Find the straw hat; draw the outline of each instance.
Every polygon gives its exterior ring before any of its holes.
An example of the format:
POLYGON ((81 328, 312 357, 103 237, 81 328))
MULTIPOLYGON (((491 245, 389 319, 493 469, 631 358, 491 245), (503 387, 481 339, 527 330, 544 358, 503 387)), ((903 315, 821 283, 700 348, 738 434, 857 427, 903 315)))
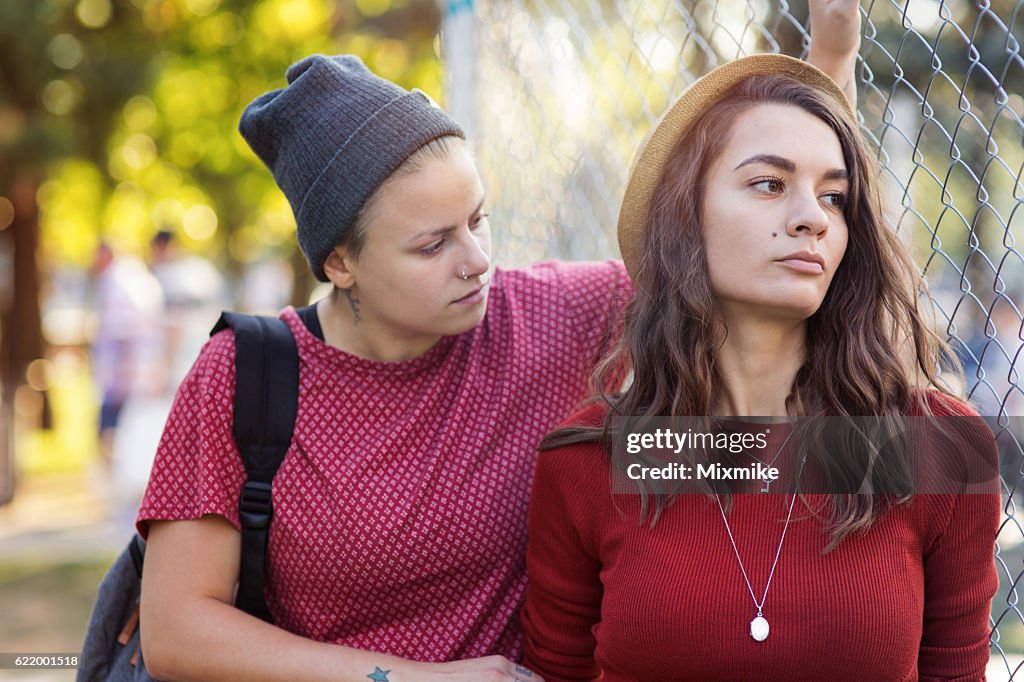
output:
POLYGON ((843 92, 828 75, 804 61, 780 54, 759 54, 736 59, 716 68, 690 85, 662 116, 642 143, 632 165, 618 219, 618 237, 621 254, 628 270, 634 277, 639 267, 640 247, 655 190, 662 177, 664 168, 679 140, 698 116, 719 99, 732 86, 751 75, 788 75, 802 82, 825 91, 840 104, 851 120, 855 122, 855 115, 843 92))

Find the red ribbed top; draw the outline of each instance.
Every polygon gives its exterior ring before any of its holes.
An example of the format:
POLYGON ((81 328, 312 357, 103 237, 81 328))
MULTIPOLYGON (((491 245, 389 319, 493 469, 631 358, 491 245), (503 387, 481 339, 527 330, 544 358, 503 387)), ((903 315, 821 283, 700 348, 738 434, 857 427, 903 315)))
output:
MULTIPOLYGON (((989 655, 989 607, 998 582, 992 554, 1000 516, 1000 494, 918 495, 911 502, 886 513, 864 534, 850 536, 829 554, 822 553, 828 541, 823 520, 797 502, 763 612, 772 630, 764 643, 751 639, 748 626, 756 611, 714 497, 681 494, 653 527, 638 524, 639 496, 610 494, 610 460, 600 447, 588 444, 558 448, 540 455, 530 513, 529 587, 523 612, 525 663, 549 681, 592 679, 603 672, 602 682, 698 680, 982 680, 989 655)), ((728 520, 755 595, 762 596, 788 511, 789 495, 737 495, 728 520)), ((968 408, 949 399, 934 398, 936 414, 972 415, 968 408)), ((600 424, 604 412, 595 407, 577 416, 575 423, 600 424)), ((807 496, 810 508, 822 511, 828 496, 807 496)))

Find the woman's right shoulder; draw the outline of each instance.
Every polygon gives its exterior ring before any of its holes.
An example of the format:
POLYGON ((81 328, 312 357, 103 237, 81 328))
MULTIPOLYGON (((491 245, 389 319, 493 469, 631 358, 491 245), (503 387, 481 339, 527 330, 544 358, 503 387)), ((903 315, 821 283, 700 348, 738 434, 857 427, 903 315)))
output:
POLYGON ((208 389, 214 388, 219 384, 226 381, 233 387, 235 370, 235 352, 234 333, 232 329, 226 328, 212 335, 203 346, 187 375, 184 382, 202 386, 208 389))
POLYGON ((608 413, 608 405, 604 402, 600 400, 593 400, 583 404, 568 418, 559 427, 603 427, 608 413))
POLYGON ((555 436, 555 444, 546 447, 539 454, 539 463, 538 467, 568 478, 578 480, 580 475, 592 475, 596 473, 606 476, 610 466, 610 461, 605 445, 593 439, 588 442, 572 442, 561 444, 565 440, 577 440, 572 436, 586 433, 597 435, 603 427, 608 409, 604 403, 595 402, 580 407, 577 411, 563 422, 549 437, 555 436))
MULTIPOLYGON (((613 480, 611 459, 604 445, 598 441, 561 444, 540 452, 531 497, 531 524, 570 524, 581 541, 596 556, 602 533, 617 515, 613 494, 613 480)), ((582 408, 563 423, 562 428, 600 431, 607 408, 599 404, 591 404, 582 408)))

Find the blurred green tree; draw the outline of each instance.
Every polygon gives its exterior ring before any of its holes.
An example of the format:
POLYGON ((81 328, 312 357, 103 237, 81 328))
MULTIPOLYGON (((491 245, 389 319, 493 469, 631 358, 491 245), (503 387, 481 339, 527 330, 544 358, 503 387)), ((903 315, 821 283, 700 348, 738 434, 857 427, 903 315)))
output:
POLYGON ((175 229, 187 249, 203 253, 231 273, 270 253, 292 259, 297 277, 292 300, 304 303, 314 285, 293 239, 294 223, 289 207, 268 173, 235 130, 243 108, 258 94, 283 85, 287 65, 313 52, 358 54, 375 71, 408 87, 419 87, 441 100, 441 67, 435 42, 441 16, 434 0, 18 0, 0 3, 0 369, 7 408, 29 362, 43 355, 39 300, 49 271, 67 265, 87 267, 101 238, 122 250, 142 253, 156 229, 175 229))
POLYGON ((54 161, 74 154, 98 164, 103 162, 106 138, 112 130, 118 109, 131 94, 144 86, 152 49, 142 35, 133 12, 124 12, 107 4, 104 16, 94 3, 80 3, 81 9, 60 2, 11 2, 0 4, 0 207, 4 208, 0 236, 0 276, 4 279, 0 304, 0 373, 4 411, 9 417, 15 389, 22 383, 27 364, 42 355, 43 341, 40 326, 40 244, 38 190, 54 161))

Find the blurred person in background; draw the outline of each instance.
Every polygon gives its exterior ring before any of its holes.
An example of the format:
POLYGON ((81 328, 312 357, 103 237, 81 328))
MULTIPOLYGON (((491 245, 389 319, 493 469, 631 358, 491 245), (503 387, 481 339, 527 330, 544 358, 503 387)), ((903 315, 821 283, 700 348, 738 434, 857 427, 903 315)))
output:
MULTIPOLYGON (((102 437, 105 466, 112 489, 107 499, 117 524, 131 526, 149 476, 162 429, 171 407, 173 393, 208 337, 208 331, 229 303, 225 279, 213 264, 200 256, 181 252, 173 232, 163 228, 149 240, 149 268, 138 258, 121 256, 111 261, 113 269, 104 270, 102 291, 97 285, 98 301, 106 312, 100 315, 99 354, 118 361, 112 368, 101 362, 102 373, 113 380, 104 416, 117 428, 107 428, 102 437)), ((108 246, 103 252, 113 258, 108 246)))
POLYGON ((212 262, 196 254, 182 252, 173 231, 161 228, 150 240, 150 268, 162 287, 166 306, 165 327, 165 355, 167 362, 166 388, 172 391, 184 377, 195 358, 208 338, 208 331, 217 320, 221 311, 230 306, 230 297, 226 280, 212 262))
POLYGON ((93 289, 94 332, 91 341, 91 364, 100 402, 99 431, 101 466, 108 477, 113 472, 115 439, 124 409, 129 401, 141 394, 160 393, 164 371, 162 351, 164 300, 160 284, 142 261, 134 256, 116 253, 110 244, 102 242, 96 250, 92 267, 93 289))
MULTIPOLYGON (((149 670, 157 678, 201 680, 233 679, 422 681, 540 680, 517 662, 523 648, 517 613, 525 591, 526 515, 537 442, 585 397, 592 367, 615 338, 632 286, 621 262, 543 263, 515 270, 492 267, 485 191, 460 127, 421 91, 409 92, 371 73, 355 56, 313 56, 291 66, 286 87, 258 97, 241 116, 240 132, 272 173, 295 211, 299 243, 316 278, 334 288, 313 306, 280 313, 296 338, 301 375, 294 439, 274 482, 266 590, 273 626, 232 607, 240 553, 238 501, 245 474, 232 434, 234 347, 230 329, 211 337, 177 394, 136 524, 148 541, 141 607, 142 652, 149 670)), ((810 57, 850 88, 859 39, 856 1, 812 2, 814 40, 810 57)))

